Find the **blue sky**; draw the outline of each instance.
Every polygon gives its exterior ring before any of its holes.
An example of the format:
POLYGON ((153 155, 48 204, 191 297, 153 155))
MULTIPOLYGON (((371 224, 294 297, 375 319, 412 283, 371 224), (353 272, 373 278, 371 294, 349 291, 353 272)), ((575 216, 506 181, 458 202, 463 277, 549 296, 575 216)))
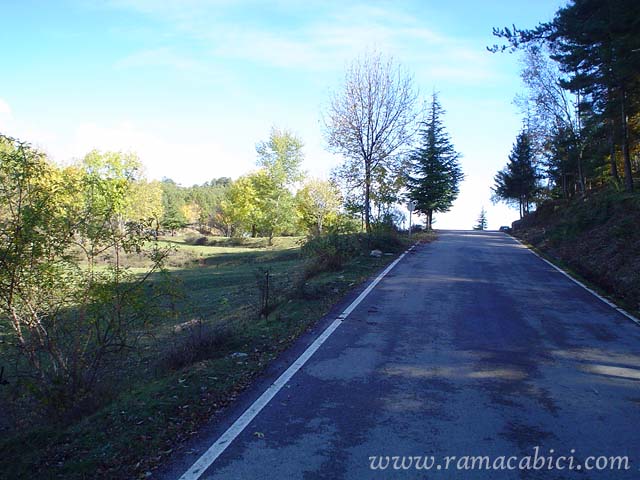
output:
POLYGON ((255 143, 266 138, 272 125, 293 130, 305 141, 306 169, 312 176, 325 177, 341 159, 326 152, 320 115, 333 90, 339 90, 347 63, 367 50, 376 49, 393 58, 411 72, 424 100, 435 90, 446 112, 445 123, 456 147, 463 155, 462 165, 467 178, 452 212, 436 216, 437 228, 471 228, 483 204, 488 211, 490 229, 512 222, 518 212, 490 202, 490 189, 495 172, 504 165, 522 120, 512 102, 520 88, 517 55, 489 54, 484 47, 493 43, 492 27, 515 24, 524 28, 551 19, 563 0, 464 1, 360 1, 106 0, 0 0, 3 20, 0 41, 4 47, 0 79, 0 132, 36 143, 58 162, 68 162, 94 149, 136 151, 145 165, 150 178, 169 177, 187 186, 221 176, 236 177, 255 168, 255 143))

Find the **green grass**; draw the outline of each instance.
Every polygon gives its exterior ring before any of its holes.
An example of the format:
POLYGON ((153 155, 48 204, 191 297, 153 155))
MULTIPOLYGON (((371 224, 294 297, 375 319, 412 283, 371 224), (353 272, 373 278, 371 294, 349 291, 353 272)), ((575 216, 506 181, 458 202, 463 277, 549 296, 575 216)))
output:
POLYGON ((276 245, 266 248, 246 247, 225 247, 180 245, 176 257, 188 256, 190 260, 185 267, 171 267, 172 258, 169 262, 172 277, 185 294, 184 298, 176 303, 176 308, 186 320, 197 318, 209 319, 215 317, 228 315, 239 310, 244 312, 247 306, 252 307, 258 305, 258 290, 256 284, 256 273, 260 267, 271 269, 277 281, 285 281, 287 276, 301 274, 302 266, 299 251, 299 238, 276 239, 276 245))
POLYGON ((109 478, 142 478, 169 457, 184 440, 191 437, 202 423, 211 420, 281 352, 328 311, 344 294, 390 262, 394 257, 373 258, 363 254, 351 260, 342 271, 322 273, 304 282, 302 276, 306 264, 299 254, 300 239, 290 238, 276 239, 273 247, 255 241, 241 246, 223 245, 194 246, 184 243, 184 237, 167 239, 177 250, 170 262, 170 277, 183 293, 173 306, 178 315, 157 325, 154 338, 148 341, 140 358, 123 366, 113 400, 79 421, 66 425, 28 424, 18 432, 5 432, 0 443, 0 470, 5 478, 58 478, 73 479, 102 477, 109 478), (195 361, 179 368, 172 368, 194 330, 184 329, 176 334, 176 326, 198 318, 206 328, 203 338, 211 341, 195 361), (278 304, 268 318, 258 317, 259 292, 256 283, 256 270, 267 267, 272 272, 278 304), (231 355, 238 352, 248 355, 240 357, 231 355))

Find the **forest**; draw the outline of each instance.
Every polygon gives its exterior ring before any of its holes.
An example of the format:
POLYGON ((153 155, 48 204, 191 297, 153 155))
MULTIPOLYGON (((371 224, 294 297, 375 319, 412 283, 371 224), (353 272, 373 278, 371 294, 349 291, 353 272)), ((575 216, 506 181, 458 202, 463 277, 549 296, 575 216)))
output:
POLYGON ((516 52, 522 56, 521 77, 526 90, 515 99, 523 115, 522 131, 518 135, 505 168, 496 174, 493 190, 495 201, 505 201, 519 208, 521 218, 530 212, 531 206, 549 199, 581 197, 604 187, 633 193, 640 170, 640 6, 635 1, 573 1, 557 11, 553 20, 529 29, 515 27, 494 28, 493 34, 503 42, 488 48, 492 52, 516 52))

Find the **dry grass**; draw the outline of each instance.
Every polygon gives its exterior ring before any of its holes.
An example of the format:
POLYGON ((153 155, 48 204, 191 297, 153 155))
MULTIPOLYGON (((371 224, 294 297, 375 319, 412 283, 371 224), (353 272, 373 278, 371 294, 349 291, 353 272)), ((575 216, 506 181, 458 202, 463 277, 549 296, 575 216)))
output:
POLYGON ((536 247, 542 252, 560 261, 570 269, 632 311, 640 312, 640 220, 640 195, 608 191, 602 191, 583 199, 577 199, 571 202, 560 201, 550 202, 541 206, 536 213, 525 219, 514 234, 536 247))

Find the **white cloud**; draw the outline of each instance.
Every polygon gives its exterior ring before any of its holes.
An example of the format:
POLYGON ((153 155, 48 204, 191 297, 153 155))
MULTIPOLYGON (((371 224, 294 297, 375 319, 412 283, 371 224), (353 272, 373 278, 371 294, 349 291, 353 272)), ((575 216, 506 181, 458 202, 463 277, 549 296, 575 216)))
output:
POLYGON ((179 70, 191 70, 199 66, 198 62, 178 53, 171 49, 166 47, 160 47, 160 48, 141 50, 133 53, 117 61, 115 65, 116 68, 130 68, 153 67, 167 67, 179 70))
MULTIPOLYGON (((424 65, 435 80, 470 81, 491 78, 493 74, 485 50, 444 35, 414 16, 403 11, 404 7, 392 4, 352 3, 308 0, 304 3, 284 0, 265 4, 256 1, 200 0, 154 2, 149 0, 112 0, 109 5, 134 11, 161 19, 182 38, 189 38, 197 43, 198 47, 215 58, 243 60, 262 65, 315 72, 329 72, 343 69, 345 63, 367 48, 374 47, 386 53, 394 54, 401 63, 407 61, 414 67, 422 69, 424 65), (269 18, 275 18, 281 13, 298 19, 287 24, 287 28, 275 27, 267 23, 269 18), (262 11, 268 11, 264 19, 239 14, 245 11, 262 11), (318 15, 310 16, 304 12, 317 11, 318 15)), ((172 66, 179 69, 192 66, 190 51, 176 51, 161 47, 134 53, 119 62, 119 66, 172 66)), ((198 58, 204 62, 208 59, 198 58)))
POLYGON ((33 122, 25 123, 14 111, 7 100, 0 98, 0 133, 27 142, 42 151, 48 152, 48 146, 55 141, 57 137, 47 126, 43 126, 42 122, 33 122))
POLYGON ((174 18, 180 16, 186 18, 196 18, 204 12, 212 8, 218 8, 226 5, 233 4, 233 0, 165 0, 161 1, 153 0, 108 0, 104 3, 111 6, 130 9, 143 13, 156 15, 167 16, 174 18))
POLYGON ((394 56, 402 63, 406 62, 430 75, 430 79, 471 82, 496 77, 485 50, 474 48, 454 39, 445 37, 430 29, 408 20, 401 24, 375 17, 333 22, 329 19, 293 30, 279 32, 257 28, 247 30, 222 26, 201 34, 211 45, 211 51, 214 56, 247 60, 255 63, 283 68, 300 69, 315 72, 342 70, 345 64, 363 51, 372 47, 394 56))

